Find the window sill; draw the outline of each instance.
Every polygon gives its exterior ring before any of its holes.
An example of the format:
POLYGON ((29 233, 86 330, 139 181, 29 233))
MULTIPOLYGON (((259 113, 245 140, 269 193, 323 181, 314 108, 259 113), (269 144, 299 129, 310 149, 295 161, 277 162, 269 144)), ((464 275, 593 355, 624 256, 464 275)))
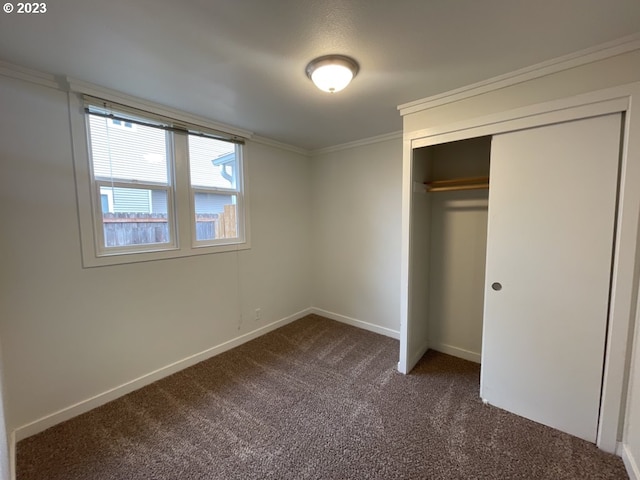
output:
POLYGON ((228 252, 246 250, 251 249, 250 242, 241 242, 239 243, 211 246, 202 246, 178 249, 180 248, 165 249, 156 251, 135 252, 127 253, 117 252, 103 254, 99 256, 95 256, 92 251, 87 254, 83 251, 83 268, 89 268, 116 265, 146 262, 150 261, 165 260, 202 255, 207 255, 228 252))

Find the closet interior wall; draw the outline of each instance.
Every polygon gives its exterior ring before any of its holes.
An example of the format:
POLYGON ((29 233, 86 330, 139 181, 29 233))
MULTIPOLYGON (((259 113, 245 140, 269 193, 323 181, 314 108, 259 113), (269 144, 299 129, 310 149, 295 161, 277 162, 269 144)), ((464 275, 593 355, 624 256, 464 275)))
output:
POLYGON ((490 175, 491 135, 417 149, 415 157, 417 161, 427 162, 422 169, 425 183, 462 179, 459 190, 454 183, 445 183, 446 189, 424 193, 429 199, 423 203, 429 210, 423 217, 429 219, 428 259, 428 281, 423 291, 428 298, 427 316, 428 340, 429 348, 479 363, 481 355, 488 212, 488 188, 468 188, 472 185, 486 184, 486 180, 477 180, 490 175))

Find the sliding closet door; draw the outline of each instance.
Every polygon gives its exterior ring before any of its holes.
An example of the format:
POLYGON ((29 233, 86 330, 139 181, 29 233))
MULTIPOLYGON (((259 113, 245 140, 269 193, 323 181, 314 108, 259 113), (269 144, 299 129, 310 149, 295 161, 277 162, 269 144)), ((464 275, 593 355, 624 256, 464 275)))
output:
POLYGON ((492 145, 481 385, 481 397, 491 404, 595 443, 598 423, 612 259, 621 127, 621 114, 615 114, 508 133, 495 136, 492 145))

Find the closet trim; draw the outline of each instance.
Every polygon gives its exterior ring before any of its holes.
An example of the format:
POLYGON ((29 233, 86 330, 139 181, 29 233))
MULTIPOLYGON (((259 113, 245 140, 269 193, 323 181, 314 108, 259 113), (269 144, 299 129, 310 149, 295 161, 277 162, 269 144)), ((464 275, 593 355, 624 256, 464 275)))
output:
POLYGON ((619 87, 596 92, 605 96, 590 93, 570 98, 507 111, 471 120, 467 120, 440 127, 436 127, 415 131, 405 134, 404 139, 410 141, 413 149, 437 144, 502 133, 573 120, 626 111, 630 108, 631 95, 620 92, 619 87), (605 95, 608 91, 612 96, 605 95))

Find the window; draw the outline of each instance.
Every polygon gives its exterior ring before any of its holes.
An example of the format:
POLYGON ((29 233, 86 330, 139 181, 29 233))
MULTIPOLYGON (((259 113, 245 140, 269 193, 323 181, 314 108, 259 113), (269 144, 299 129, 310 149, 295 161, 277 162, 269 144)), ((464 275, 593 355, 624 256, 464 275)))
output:
POLYGON ((87 148, 88 190, 78 185, 80 202, 85 191, 89 194, 92 228, 86 227, 87 208, 80 207, 82 237, 92 236, 93 252, 90 256, 84 251, 87 244, 83 238, 83 257, 87 266, 100 265, 215 252, 248 247, 246 239, 244 182, 243 177, 243 142, 241 138, 178 121, 169 118, 86 96, 84 102, 87 148))
POLYGON ((195 221, 195 229, 194 236, 196 245, 205 244, 214 244, 238 236, 238 204, 241 194, 239 187, 241 181, 238 166, 239 151, 236 145, 210 138, 189 135, 188 141, 189 157, 190 183, 195 221))
POLYGON ((133 252, 148 249, 152 246, 157 249, 173 248, 177 245, 174 219, 172 213, 173 196, 171 134, 159 124, 153 124, 145 120, 150 125, 138 125, 136 129, 123 127, 133 122, 109 118, 110 112, 103 108, 91 107, 87 113, 93 186, 100 199, 100 211, 96 213, 99 253, 133 252), (107 209, 104 201, 106 197, 107 209))

